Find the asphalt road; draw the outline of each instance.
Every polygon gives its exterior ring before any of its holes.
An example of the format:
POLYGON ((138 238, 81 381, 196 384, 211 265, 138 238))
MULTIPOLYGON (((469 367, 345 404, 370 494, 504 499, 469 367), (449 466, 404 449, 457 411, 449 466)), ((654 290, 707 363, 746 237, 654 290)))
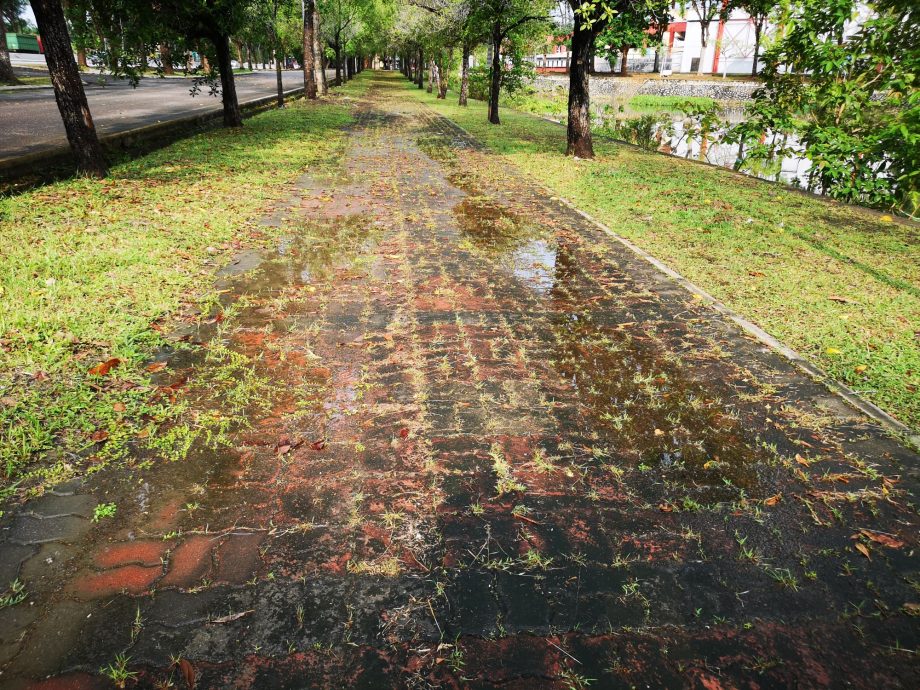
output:
MULTIPOLYGON (((91 111, 98 131, 103 134, 124 131, 147 125, 222 108, 219 96, 210 96, 206 87, 195 97, 190 94, 192 80, 175 78, 146 78, 135 88, 125 81, 109 80, 107 84, 88 84, 85 88, 91 111)), ((41 89, 0 92, 0 160, 66 145, 66 138, 52 89, 41 89)), ((276 79, 274 72, 259 72, 236 76, 237 95, 241 103, 275 93, 276 79)), ((283 72, 283 83, 285 90, 302 86, 302 71, 283 72)))

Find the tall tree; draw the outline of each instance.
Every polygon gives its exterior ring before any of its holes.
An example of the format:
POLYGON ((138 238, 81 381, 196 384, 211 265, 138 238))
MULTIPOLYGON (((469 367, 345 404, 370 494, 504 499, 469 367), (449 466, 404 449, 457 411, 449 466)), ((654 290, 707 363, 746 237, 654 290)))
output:
POLYGON ((788 155, 803 155, 810 160, 809 187, 839 199, 897 211, 915 217, 920 216, 920 54, 920 16, 914 0, 869 0, 864 4, 856 0, 790 0, 783 18, 783 36, 764 54, 763 88, 756 92, 745 121, 737 125, 735 134, 746 145, 747 157, 776 161, 788 155), (868 11, 859 27, 851 23, 861 5, 868 11))
POLYGON ((303 33, 303 64, 305 96, 309 99, 317 99, 317 88, 315 67, 316 63, 316 56, 314 51, 315 35, 315 22, 314 18, 315 6, 315 0, 304 0, 303 33))
POLYGON ((613 63, 618 56, 621 60, 620 76, 627 76, 628 71, 627 63, 629 50, 640 47, 644 48, 661 45, 664 28, 668 23, 671 0, 645 0, 628 4, 615 14, 607 26, 598 36, 596 40, 597 52, 613 63))
POLYGON ((6 38, 6 30, 3 12, 0 12, 0 84, 5 84, 14 85, 20 83, 12 68, 6 38))
POLYGON ((754 29, 754 38, 752 72, 752 76, 756 76, 758 72, 760 47, 763 39, 763 32, 769 17, 780 6, 780 0, 729 0, 723 7, 722 17, 723 21, 729 16, 732 10, 740 9, 747 13, 754 29))
POLYGON ((59 111, 61 115, 68 140, 77 163, 78 170, 84 174, 100 178, 107 176, 107 164, 94 125, 72 48, 61 0, 30 0, 42 39, 47 63, 59 111))
POLYGON ((697 67, 697 72, 702 73, 705 67, 704 62, 705 55, 709 40, 710 24, 719 17, 723 7, 728 0, 684 0, 682 7, 685 11, 689 7, 694 11, 698 18, 701 34, 701 53, 697 67))
POLYGON ((582 3, 578 0, 568 0, 573 12, 574 24, 572 39, 568 109, 567 142, 567 154, 580 158, 594 158, 590 112, 590 71, 596 37, 612 20, 619 10, 613 0, 602 0, 582 3))
POLYGON ((531 0, 480 0, 472 14, 472 20, 477 27, 488 34, 491 48, 491 58, 488 121, 493 124, 500 124, 499 109, 499 99, 505 65, 502 53, 503 46, 508 39, 527 30, 532 24, 549 22, 549 3, 531 0))

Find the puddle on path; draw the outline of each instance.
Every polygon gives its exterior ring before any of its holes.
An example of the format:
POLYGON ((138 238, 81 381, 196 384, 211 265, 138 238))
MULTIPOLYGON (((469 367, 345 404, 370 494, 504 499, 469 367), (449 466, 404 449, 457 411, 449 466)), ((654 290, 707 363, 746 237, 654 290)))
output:
POLYGON ((190 450, 181 460, 100 472, 70 492, 91 497, 4 522, 2 554, 27 587, 29 602, 0 609, 0 684, 23 688, 48 675, 93 688, 99 672, 123 654, 134 685, 194 687, 583 687, 589 677, 601 688, 623 685, 733 687, 746 680, 764 685, 898 687, 916 673, 917 647, 916 513, 910 504, 914 456, 860 421, 819 429, 812 399, 827 397, 822 388, 742 336, 576 215, 496 164, 449 125, 407 98, 397 78, 379 77, 360 106, 341 176, 304 177, 289 203, 264 220, 284 227, 286 238, 273 253, 243 253, 219 274, 223 313, 158 358, 168 364, 159 383, 188 405, 188 427, 164 436, 164 448, 190 450), (92 525, 84 513, 96 500, 118 504, 117 519, 92 525), (30 543, 25 518, 65 531, 46 544, 30 543))

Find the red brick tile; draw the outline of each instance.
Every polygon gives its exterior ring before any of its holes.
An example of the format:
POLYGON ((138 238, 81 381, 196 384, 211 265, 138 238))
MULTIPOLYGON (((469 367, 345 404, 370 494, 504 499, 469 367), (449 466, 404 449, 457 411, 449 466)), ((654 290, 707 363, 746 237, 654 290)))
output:
POLYGON ((94 561, 95 565, 100 568, 111 568, 128 564, 137 564, 149 566, 159 565, 167 547, 167 543, 162 541, 133 541, 112 544, 105 547, 96 554, 94 561))
POLYGON ((90 573, 77 578, 71 585, 71 591, 80 599, 94 599, 114 595, 125 591, 131 594, 140 594, 149 590, 151 586, 162 573, 161 566, 145 567, 137 565, 129 565, 99 573, 90 573))
POLYGON ((259 551, 259 547, 265 537, 261 532, 251 534, 232 534, 219 548, 217 554, 217 572, 214 580, 236 584, 240 584, 249 580, 258 573, 262 563, 259 551))
POLYGON ((195 585, 209 572, 211 565, 211 550, 215 543, 214 538, 205 536, 193 536, 182 543, 170 554, 167 574, 161 582, 163 586, 191 587, 195 585))

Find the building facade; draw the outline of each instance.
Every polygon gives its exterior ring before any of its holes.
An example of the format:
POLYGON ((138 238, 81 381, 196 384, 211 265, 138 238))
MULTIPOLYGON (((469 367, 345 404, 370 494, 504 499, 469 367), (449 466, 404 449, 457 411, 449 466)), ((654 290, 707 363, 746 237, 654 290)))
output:
MULTIPOLYGON (((707 45, 703 47, 701 21, 695 11, 689 7, 683 11, 676 5, 671 12, 672 20, 665 29, 661 47, 647 49, 635 48, 628 51, 627 72, 644 73, 680 74, 695 73, 729 75, 748 75, 752 73, 755 46, 755 30, 751 18, 742 10, 733 10, 724 21, 717 17, 709 25, 707 45)), ((567 72, 572 55, 568 47, 568 37, 555 37, 550 41, 549 52, 531 56, 538 73, 567 72)), ((594 68, 597 72, 619 72, 621 67, 620 59, 614 59, 613 64, 605 58, 595 57, 594 68)), ((768 23, 764 28, 760 50, 762 54, 763 37, 771 31, 768 23)))

